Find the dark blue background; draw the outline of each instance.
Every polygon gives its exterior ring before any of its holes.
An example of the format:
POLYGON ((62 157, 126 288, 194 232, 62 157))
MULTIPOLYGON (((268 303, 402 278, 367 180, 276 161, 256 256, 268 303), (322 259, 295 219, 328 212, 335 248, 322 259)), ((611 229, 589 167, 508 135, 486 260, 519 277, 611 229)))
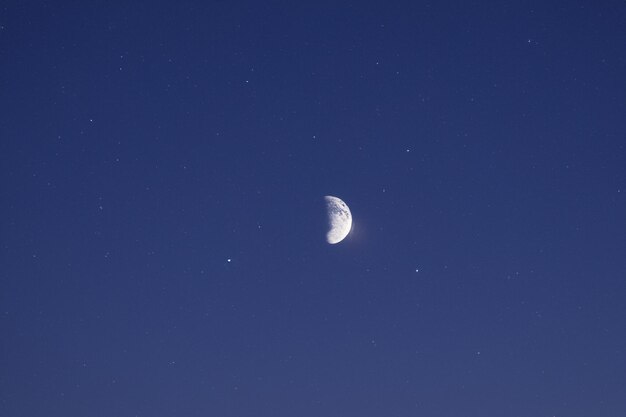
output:
POLYGON ((623 2, 275 2, 8 2, 0 10, 0 243, 0 416, 410 416, 613 417, 626 415, 626 8, 623 2), (338 195, 350 205, 355 220, 352 234, 340 245, 326 245, 323 195, 338 195))

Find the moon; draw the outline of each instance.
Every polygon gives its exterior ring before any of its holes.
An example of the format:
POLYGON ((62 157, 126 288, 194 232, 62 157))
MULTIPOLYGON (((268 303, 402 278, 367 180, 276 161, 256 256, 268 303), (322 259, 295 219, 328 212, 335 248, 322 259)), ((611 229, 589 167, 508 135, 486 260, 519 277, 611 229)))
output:
POLYGON ((352 225, 352 216, 349 208, 346 203, 337 197, 331 196, 325 196, 328 219, 328 223, 329 229, 326 235, 326 239, 329 244, 336 244, 342 241, 347 236, 351 229, 352 225))

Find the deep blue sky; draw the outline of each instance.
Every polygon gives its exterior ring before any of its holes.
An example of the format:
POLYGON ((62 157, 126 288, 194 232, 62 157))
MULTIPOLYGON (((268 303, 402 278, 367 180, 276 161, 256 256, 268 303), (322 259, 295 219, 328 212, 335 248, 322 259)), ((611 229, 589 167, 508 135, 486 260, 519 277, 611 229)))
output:
POLYGON ((474 417, 614 417, 626 415, 626 6, 623 1, 513 2, 229 2, 8 2, 0 10, 0 415, 15 417, 127 416, 306 417, 474 417), (327 245, 323 195, 337 195, 350 205, 354 218, 353 232, 339 245, 327 245))

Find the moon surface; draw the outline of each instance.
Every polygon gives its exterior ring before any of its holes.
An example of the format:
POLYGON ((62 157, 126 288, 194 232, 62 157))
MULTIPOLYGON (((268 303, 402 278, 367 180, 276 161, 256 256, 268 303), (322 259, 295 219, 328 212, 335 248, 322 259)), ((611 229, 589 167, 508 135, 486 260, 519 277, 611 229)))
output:
POLYGON ((329 244, 336 244, 342 241, 347 236, 351 229, 352 225, 352 216, 349 208, 346 203, 337 197, 331 196, 325 196, 329 229, 326 235, 326 239, 329 244))

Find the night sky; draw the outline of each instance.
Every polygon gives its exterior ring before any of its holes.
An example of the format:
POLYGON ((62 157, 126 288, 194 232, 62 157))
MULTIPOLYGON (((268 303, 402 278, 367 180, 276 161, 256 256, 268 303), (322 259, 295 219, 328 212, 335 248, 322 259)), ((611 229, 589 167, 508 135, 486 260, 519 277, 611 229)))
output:
POLYGON ((0 417, 193 417, 618 417, 626 415, 626 7, 624 1, 432 2, 162 1, 140 2, 6 1, 0 8, 0 417), (328 245, 325 195, 341 197, 352 210, 353 226, 345 241, 328 245))

